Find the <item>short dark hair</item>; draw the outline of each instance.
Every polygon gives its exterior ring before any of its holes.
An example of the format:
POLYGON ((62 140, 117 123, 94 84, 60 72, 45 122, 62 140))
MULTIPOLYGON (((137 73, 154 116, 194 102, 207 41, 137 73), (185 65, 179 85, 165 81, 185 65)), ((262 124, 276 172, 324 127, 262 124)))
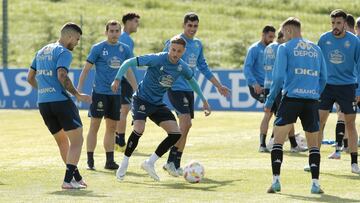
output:
POLYGON ((115 25, 119 25, 119 26, 121 30, 121 26, 120 23, 116 20, 109 20, 106 24, 106 31, 110 30, 109 29, 109 26, 112 25, 112 26, 115 25))
POLYGON ((270 25, 267 25, 263 28, 262 33, 275 32, 276 32, 276 30, 274 26, 270 25))
POLYGON ((184 46, 185 47, 186 47, 186 43, 185 39, 180 36, 181 35, 177 35, 175 36, 170 39, 170 43, 173 44, 173 43, 175 44, 179 44, 184 46))
POLYGON ((281 25, 281 27, 292 25, 290 26, 294 26, 298 28, 301 28, 301 22, 298 18, 294 17, 290 17, 286 19, 281 25))
POLYGON ((340 9, 335 9, 337 10, 333 10, 330 14, 330 17, 333 18, 342 17, 345 21, 347 17, 347 15, 344 11, 340 9))
POLYGON ((360 17, 358 17, 356 21, 356 24, 359 29, 360 27, 360 17))
POLYGON ((61 30, 61 32, 62 34, 66 32, 72 30, 70 31, 74 31, 80 34, 81 36, 82 34, 82 29, 76 24, 72 22, 67 22, 69 23, 64 24, 61 30))
POLYGON ((353 16, 351 14, 347 14, 346 21, 347 25, 352 28, 354 28, 355 24, 355 20, 353 16))
POLYGON ((122 20, 122 21, 125 26, 126 21, 131 20, 135 18, 139 18, 140 20, 140 15, 136 13, 130 12, 131 13, 127 13, 123 15, 122 20))
POLYGON ((199 23, 199 18, 197 14, 193 12, 188 12, 190 13, 186 13, 184 16, 184 23, 185 25, 188 21, 195 22, 193 21, 198 21, 199 23))

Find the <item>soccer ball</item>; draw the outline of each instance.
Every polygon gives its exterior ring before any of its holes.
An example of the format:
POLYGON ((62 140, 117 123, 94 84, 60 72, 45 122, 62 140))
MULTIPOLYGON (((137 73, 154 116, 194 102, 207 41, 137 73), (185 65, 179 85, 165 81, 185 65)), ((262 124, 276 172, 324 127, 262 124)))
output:
POLYGON ((184 175, 183 175, 186 181, 190 183, 199 183, 202 179, 204 176, 204 168, 199 162, 195 161, 191 161, 185 166, 184 171, 184 175))

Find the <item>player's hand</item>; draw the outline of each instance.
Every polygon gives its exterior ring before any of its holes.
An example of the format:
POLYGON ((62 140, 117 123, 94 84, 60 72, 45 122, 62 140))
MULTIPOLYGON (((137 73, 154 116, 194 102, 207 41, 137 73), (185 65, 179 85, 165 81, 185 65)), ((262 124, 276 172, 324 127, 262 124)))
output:
POLYGON ((204 103, 203 101, 203 108, 205 115, 205 116, 209 116, 211 114, 211 110, 210 106, 206 100, 204 103))
POLYGON ((88 94, 79 93, 76 97, 77 100, 82 102, 91 103, 92 103, 92 99, 91 96, 87 95, 88 94))
POLYGON ((217 88, 217 89, 222 96, 227 97, 230 95, 231 90, 226 87, 226 86, 221 85, 221 86, 217 88))
POLYGON ((253 86, 256 94, 261 94, 263 92, 263 88, 258 84, 256 84, 253 86))
POLYGON ((114 93, 116 93, 118 90, 120 82, 120 80, 114 80, 111 85, 111 88, 114 93))
POLYGON ((264 112, 269 113, 271 112, 271 109, 266 107, 264 107, 264 112))

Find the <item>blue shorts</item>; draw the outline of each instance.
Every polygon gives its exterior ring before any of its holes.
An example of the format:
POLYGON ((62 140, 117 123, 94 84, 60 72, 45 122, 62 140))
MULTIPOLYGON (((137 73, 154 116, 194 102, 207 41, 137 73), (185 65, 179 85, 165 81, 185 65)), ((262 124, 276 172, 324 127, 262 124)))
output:
POLYGON ((120 100, 121 104, 131 104, 132 101, 133 89, 130 84, 127 80, 127 79, 123 77, 121 81, 121 95, 120 100))
MULTIPOLYGON (((281 101, 282 95, 281 90, 278 95, 277 95, 273 104, 271 108, 271 112, 275 114, 276 116, 277 112, 277 111, 281 101)), ((265 102, 266 100, 270 90, 268 89, 264 89, 265 98, 265 102)))
POLYGON ((133 97, 132 110, 131 108, 132 112, 133 120, 145 120, 146 122, 146 118, 149 117, 152 121, 158 125, 162 122, 165 121, 172 120, 176 121, 175 117, 170 110, 165 104, 163 105, 154 105, 143 100, 137 97, 133 97))
POLYGON ((296 123, 298 117, 300 118, 303 128, 303 130, 310 133, 319 131, 319 111, 318 113, 319 108, 318 101, 310 99, 291 98, 283 96, 277 113, 277 117, 275 121, 275 126, 283 126, 289 124, 296 123))
POLYGON ((264 103, 265 101, 265 94, 263 93, 259 94, 255 93, 255 89, 251 86, 248 86, 249 88, 250 93, 252 97, 261 103, 264 103))
POLYGON ((72 100, 64 100, 66 101, 51 102, 43 103, 39 103, 39 110, 46 125, 51 133, 51 134, 55 134, 58 133, 62 128, 65 131, 73 130, 83 126, 79 115, 79 112, 76 106, 72 100))
POLYGON ((322 110, 327 110, 331 111, 335 102, 339 104, 341 111, 345 114, 355 114, 357 111, 357 104, 355 98, 355 94, 357 86, 357 84, 343 85, 331 85, 327 84, 320 98, 320 104, 319 108, 322 110))
POLYGON ((100 94, 93 92, 92 95, 92 102, 90 106, 89 112, 89 116, 95 118, 104 118, 102 117, 108 118, 112 120, 120 120, 120 106, 121 108, 120 99, 120 95, 110 95, 100 94))
POLYGON ((168 97, 175 110, 177 114, 177 115, 182 114, 190 114, 191 118, 194 118, 194 93, 191 91, 174 91, 170 89, 168 89, 167 94, 168 92, 168 97))

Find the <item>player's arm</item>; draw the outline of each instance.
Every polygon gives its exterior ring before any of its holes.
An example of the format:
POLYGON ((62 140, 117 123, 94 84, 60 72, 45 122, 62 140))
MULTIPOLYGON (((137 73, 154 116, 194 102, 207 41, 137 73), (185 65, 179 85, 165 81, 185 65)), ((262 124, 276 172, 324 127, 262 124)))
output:
POLYGON ((358 38, 357 41, 358 42, 356 47, 355 54, 355 58, 354 60, 356 64, 357 74, 358 87, 356 91, 356 101, 359 102, 360 102, 360 85, 359 87, 360 83, 360 41, 358 38))
POLYGON ((36 69, 32 67, 30 68, 29 69, 27 79, 28 83, 34 88, 37 88, 36 73, 36 69))
POLYGON ((137 81, 134 73, 132 69, 130 68, 129 68, 126 73, 126 77, 131 86, 134 91, 138 90, 137 89, 137 81))
POLYGON ((203 93, 194 77, 190 78, 192 79, 187 79, 187 81, 190 86, 196 94, 200 97, 203 103, 203 108, 206 116, 210 115, 211 114, 211 110, 210 106, 207 101, 207 100, 203 94, 203 93))
POLYGON ((119 87, 122 76, 128 71, 130 67, 134 67, 138 66, 137 57, 133 57, 133 58, 128 59, 121 65, 113 82, 112 83, 111 88, 113 92, 117 92, 117 91, 119 87))
POLYGON ((78 91, 81 92, 82 92, 84 82, 86 79, 90 70, 93 66, 93 63, 92 63, 88 61, 86 61, 86 62, 83 69, 82 70, 79 78, 79 82, 77 88, 78 91))
POLYGON ((286 53, 285 46, 280 45, 278 49, 275 61, 273 72, 273 80, 272 85, 271 85, 269 94, 264 106, 264 111, 269 112, 270 112, 272 106, 274 102, 276 97, 279 93, 284 81, 284 77, 286 73, 287 67, 287 57, 286 53))
POLYGON ((68 75, 68 70, 64 67, 58 67, 57 70, 58 79, 61 84, 64 88, 66 90, 76 97, 77 100, 89 103, 91 103, 91 97, 85 94, 80 94, 74 86, 68 75))
POLYGON ((216 87, 220 94, 224 96, 228 96, 230 92, 230 90, 225 86, 223 86, 213 74, 209 68, 203 53, 203 51, 201 48, 200 54, 197 61, 197 66, 200 71, 208 80, 212 82, 212 84, 216 87))
POLYGON ((36 56, 33 60, 32 64, 29 69, 27 79, 28 83, 34 88, 37 88, 36 73, 36 56))
POLYGON ((252 70, 255 62, 255 58, 253 51, 254 53, 254 48, 250 48, 246 56, 243 69, 244 75, 249 86, 259 85, 256 80, 253 74, 252 75, 252 70))

